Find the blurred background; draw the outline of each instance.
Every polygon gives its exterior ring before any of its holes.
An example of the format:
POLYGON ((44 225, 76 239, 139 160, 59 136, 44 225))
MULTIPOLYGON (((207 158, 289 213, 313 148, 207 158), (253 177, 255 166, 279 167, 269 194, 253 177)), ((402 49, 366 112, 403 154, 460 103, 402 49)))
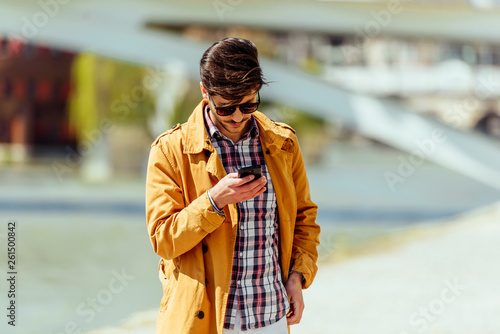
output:
MULTIPOLYGON (((18 312, 16 329, 1 321, 2 333, 153 333, 162 292, 157 273, 158 258, 154 253, 147 234, 144 207, 145 173, 150 144, 160 133, 186 120, 200 100, 198 63, 206 47, 227 36, 251 39, 258 47, 266 80, 272 82, 261 91, 261 110, 272 119, 288 123, 296 129, 306 161, 313 199, 319 206, 317 223, 322 227, 318 283, 304 292, 307 303, 303 323, 292 328, 292 333, 500 333, 498 287, 492 283, 500 274, 493 255, 499 255, 498 243, 498 204, 500 197, 500 0, 388 1, 271 1, 215 0, 211 1, 123 0, 0 0, 0 243, 6 249, 8 221, 17 221, 18 312), (469 294, 449 304, 441 292, 468 279, 469 294), (339 289, 326 298, 330 301, 313 321, 313 314, 329 283, 339 289), (404 255, 401 246, 418 243, 427 252, 404 255), (462 238, 450 238, 464 226, 473 226, 462 238), (394 276, 399 269, 426 275, 394 276), (351 281, 363 277, 358 287, 351 281)), ((2 301, 8 287, 2 278, 2 301)))

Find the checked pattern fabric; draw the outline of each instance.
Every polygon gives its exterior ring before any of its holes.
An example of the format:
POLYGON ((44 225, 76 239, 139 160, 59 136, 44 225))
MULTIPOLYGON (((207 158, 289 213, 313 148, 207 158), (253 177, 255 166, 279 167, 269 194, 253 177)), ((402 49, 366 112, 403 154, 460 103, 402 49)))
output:
POLYGON ((237 312, 241 313, 241 330, 260 328, 273 324, 285 316, 289 309, 289 305, 285 289, 282 280, 278 256, 278 240, 277 205, 275 191, 265 161, 260 143, 258 127, 253 117, 251 119, 252 125, 250 129, 238 142, 234 143, 220 132, 210 119, 207 106, 204 111, 205 123, 213 145, 217 152, 227 173, 234 173, 240 168, 255 165, 262 165, 263 175, 267 178, 266 191, 258 197, 238 203, 239 225, 233 256, 233 263, 231 281, 224 325, 225 329, 234 329, 237 312))

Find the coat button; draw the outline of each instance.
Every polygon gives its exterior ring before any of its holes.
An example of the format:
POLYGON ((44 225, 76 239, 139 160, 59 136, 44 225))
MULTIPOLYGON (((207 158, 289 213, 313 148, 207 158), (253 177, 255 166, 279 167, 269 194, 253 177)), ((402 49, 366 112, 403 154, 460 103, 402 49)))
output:
POLYGON ((196 317, 200 318, 198 319, 203 319, 204 317, 204 312, 202 311, 198 311, 196 315, 196 317))
POLYGON ((203 254, 207 253, 208 249, 208 246, 204 244, 202 244, 202 250, 203 254))
POLYGON ((270 154, 270 151, 268 150, 267 149, 265 153, 267 154, 270 154))

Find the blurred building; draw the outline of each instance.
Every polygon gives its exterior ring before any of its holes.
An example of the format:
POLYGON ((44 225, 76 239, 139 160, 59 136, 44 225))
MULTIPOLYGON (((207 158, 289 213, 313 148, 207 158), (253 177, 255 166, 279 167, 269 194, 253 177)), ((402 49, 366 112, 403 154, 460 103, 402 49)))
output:
POLYGON ((75 132, 70 126, 67 109, 67 104, 70 92, 70 79, 71 65, 74 57, 73 53, 54 49, 41 45, 27 44, 0 36, 0 160, 15 161, 25 161, 31 156, 59 147, 76 144, 75 132))
POLYGON ((500 44, 469 41, 465 42, 415 37, 411 38, 394 37, 376 34, 373 38, 361 31, 354 31, 350 34, 341 34, 333 32, 329 34, 300 31, 284 31, 244 27, 220 27, 197 25, 176 26, 161 24, 150 24, 151 28, 164 29, 179 33, 190 39, 214 42, 226 36, 239 36, 249 38, 257 44, 261 55, 294 67, 298 67, 327 81, 338 87, 352 91, 384 98, 394 99, 407 105, 410 109, 433 116, 455 127, 462 129, 476 129, 490 136, 500 138, 500 44))
MULTIPOLYGON (((346 3, 338 7, 325 7, 323 2, 309 2, 303 7, 291 8, 292 24, 277 20, 274 25, 256 19, 260 12, 248 16, 256 22, 242 22, 247 26, 238 26, 249 3, 242 4, 234 13, 240 15, 233 23, 216 16, 203 20, 204 15, 191 17, 191 7, 175 2, 164 8, 148 2, 140 3, 129 1, 123 12, 132 32, 138 30, 130 45, 142 45, 131 53, 121 34, 95 38, 95 31, 110 32, 112 27, 90 19, 115 16, 98 7, 93 15, 81 17, 81 7, 69 7, 51 22, 53 29, 44 37, 36 40, 69 41, 74 36, 82 37, 73 49, 83 52, 95 44, 95 53, 85 56, 40 45, 1 38, 0 51, 0 161, 25 161, 30 157, 61 149, 65 165, 72 171, 92 164, 84 162, 108 160, 103 168, 101 162, 87 174, 95 174, 94 170, 139 170, 135 163, 145 156, 149 137, 168 127, 165 118, 171 114, 178 116, 188 93, 174 91, 193 91, 197 95, 192 99, 199 101, 198 88, 179 89, 181 80, 194 80, 193 72, 186 71, 157 80, 154 89, 144 89, 145 66, 155 63, 164 72, 163 57, 178 45, 182 59, 183 41, 178 36, 197 41, 214 42, 228 36, 246 37, 256 43, 262 56, 304 71, 341 89, 401 102, 414 111, 434 117, 463 130, 475 129, 500 139, 499 95, 500 77, 500 43, 475 41, 469 37, 460 40, 458 36, 437 38, 423 37, 422 31, 411 25, 404 36, 383 28, 383 18, 369 16, 375 11, 386 10, 384 2, 346 3), (299 22, 301 17, 316 18, 313 14, 326 8, 332 13, 321 18, 324 29, 299 22), (156 46, 162 45, 161 34, 150 30, 168 30, 168 40, 173 40, 170 50, 157 51, 156 46), (82 19, 80 29, 59 34, 66 23, 82 19), (342 18, 346 12, 342 25, 330 26, 326 23, 342 18), (186 13, 177 17, 171 13, 173 8, 186 13), (130 154, 132 145, 137 145, 137 150, 130 154), (87 26, 98 27, 89 33, 87 26), (110 123, 113 130, 101 125, 110 123), (309 5, 311 12, 303 11, 309 5), (146 53, 155 57, 143 57, 146 53)), ((461 16, 474 7, 484 8, 498 5, 494 0, 444 0, 438 2, 452 5, 461 16)), ((351 139, 357 137, 339 122, 331 132, 338 139, 351 139)), ((433 11, 436 1, 415 1, 416 12, 433 11)), ((315 129, 315 135, 326 141, 331 139, 315 129)), ((278 8, 289 8, 290 4, 283 1, 278 8)), ((318 138, 312 137, 313 146, 317 147, 318 138)), ((175 122, 185 119, 183 114, 175 122)), ((204 5, 213 10, 213 4, 204 5)), ((404 15, 399 18, 405 24, 404 15)), ((95 9, 88 7, 89 14, 95 9)))

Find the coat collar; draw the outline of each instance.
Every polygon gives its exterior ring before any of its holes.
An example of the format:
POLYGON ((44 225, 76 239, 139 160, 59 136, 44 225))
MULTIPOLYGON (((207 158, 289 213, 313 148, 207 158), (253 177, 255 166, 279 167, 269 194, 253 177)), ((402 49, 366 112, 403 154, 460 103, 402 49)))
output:
MULTIPOLYGON (((202 100, 194 110, 187 122, 187 130, 185 134, 184 141, 185 143, 183 151, 184 154, 197 154, 205 150, 213 152, 214 148, 211 143, 210 138, 206 130, 203 113, 204 107, 207 102, 202 100)), ((291 139, 290 132, 278 125, 259 111, 253 113, 259 129, 262 147, 274 151, 281 148, 287 139, 291 139)))
POLYGON ((203 110, 207 102, 203 99, 194 110, 187 122, 187 129, 184 140, 185 143, 183 151, 184 154, 195 154, 200 153, 204 150, 208 150, 213 153, 213 147, 210 140, 209 136, 204 125, 203 110))

